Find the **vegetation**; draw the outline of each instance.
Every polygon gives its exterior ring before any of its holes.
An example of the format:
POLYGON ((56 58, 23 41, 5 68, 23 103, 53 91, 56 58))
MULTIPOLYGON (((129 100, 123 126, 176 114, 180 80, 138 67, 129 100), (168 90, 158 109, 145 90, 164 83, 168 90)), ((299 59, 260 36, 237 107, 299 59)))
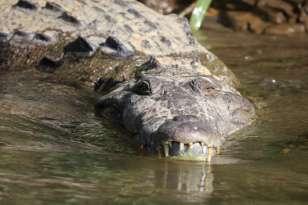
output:
POLYGON ((201 26, 206 12, 209 6, 212 1, 213 0, 197 0, 196 6, 195 7, 192 13, 190 20, 190 24, 193 31, 195 31, 199 30, 201 26))

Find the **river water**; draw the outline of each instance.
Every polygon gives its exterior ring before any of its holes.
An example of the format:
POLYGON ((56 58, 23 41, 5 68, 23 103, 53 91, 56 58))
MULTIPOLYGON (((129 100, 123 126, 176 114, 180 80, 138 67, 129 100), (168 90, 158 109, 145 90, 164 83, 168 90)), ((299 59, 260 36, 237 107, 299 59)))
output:
MULTIPOLYGON (((164 160, 156 157, 140 156, 125 131, 113 128, 107 123, 103 123, 92 114, 91 100, 77 102, 83 116, 82 120, 72 121, 55 126, 51 119, 35 119, 16 111, 15 113, 0 113, 0 205, 21 205, 120 204, 161 204, 237 204, 308 204, 308 198, 308 41, 307 36, 299 37, 286 37, 260 36, 249 34, 239 34, 209 23, 205 34, 198 33, 199 40, 207 45, 231 68, 241 82, 241 91, 253 101, 258 109, 258 118, 254 124, 235 134, 220 157, 216 158, 215 163, 210 166, 202 163, 164 160)), ((41 93, 22 89, 22 94, 27 96, 28 107, 41 93)), ((59 112, 60 105, 54 103, 55 111, 59 112)), ((6 99, 15 97, 6 92, 6 99)), ((90 95, 85 92, 82 96, 90 95)))

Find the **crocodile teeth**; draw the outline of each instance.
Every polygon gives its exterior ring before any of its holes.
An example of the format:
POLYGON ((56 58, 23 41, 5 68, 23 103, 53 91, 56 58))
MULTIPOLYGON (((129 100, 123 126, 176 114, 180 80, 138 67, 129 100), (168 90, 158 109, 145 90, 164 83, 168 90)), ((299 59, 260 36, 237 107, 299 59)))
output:
POLYGON ((212 158, 215 154, 216 153, 216 149, 213 147, 208 147, 208 158, 207 159, 208 163, 210 163, 212 159, 212 158))
POLYGON ((184 144, 185 143, 179 143, 179 148, 180 152, 184 152, 185 147, 184 144))
POLYGON ((202 153, 205 154, 207 153, 207 146, 204 144, 206 143, 200 142, 201 150, 202 148, 202 153))
POLYGON ((165 157, 168 157, 169 155, 169 144, 170 143, 166 142, 162 144, 164 152, 165 157))

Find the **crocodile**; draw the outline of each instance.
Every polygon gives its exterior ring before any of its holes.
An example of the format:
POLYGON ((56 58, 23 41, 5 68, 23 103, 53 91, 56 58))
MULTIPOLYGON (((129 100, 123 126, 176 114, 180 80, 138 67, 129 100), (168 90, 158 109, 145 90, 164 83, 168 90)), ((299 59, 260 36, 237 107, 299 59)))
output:
POLYGON ((159 153, 161 157, 176 159, 185 159, 206 161, 210 162, 213 156, 218 153, 226 140, 232 133, 248 125, 253 121, 255 113, 254 105, 236 90, 238 83, 233 73, 212 53, 199 43, 193 36, 187 20, 174 14, 164 16, 159 14, 135 0, 28 0, 8 0, 0 2, 0 73, 20 70, 35 69, 43 73, 57 76, 62 82, 80 86, 93 87, 100 95, 94 107, 97 115, 103 117, 108 117, 125 128, 136 137, 136 141, 146 153, 159 153))

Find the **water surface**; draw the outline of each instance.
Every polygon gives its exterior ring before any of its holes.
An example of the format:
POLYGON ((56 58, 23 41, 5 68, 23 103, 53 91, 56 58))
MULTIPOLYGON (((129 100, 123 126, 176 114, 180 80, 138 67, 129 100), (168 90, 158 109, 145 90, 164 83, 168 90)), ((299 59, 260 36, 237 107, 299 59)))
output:
MULTIPOLYGON (((232 69, 241 82, 241 91, 253 101, 258 109, 258 119, 253 125, 234 135, 223 155, 216 159, 217 164, 209 166, 202 163, 163 160, 138 154, 128 135, 122 130, 115 130, 107 123, 103 123, 93 115, 91 96, 86 92, 80 91, 83 98, 75 102, 78 108, 75 113, 82 113, 82 117, 70 116, 79 120, 67 121, 61 119, 57 125, 50 119, 35 120, 30 117, 26 117, 19 111, 12 114, 0 114, 0 204, 9 205, 21 205, 120 204, 220 204, 307 204, 308 200, 308 51, 308 37, 275 37, 240 34, 209 24, 206 36, 202 33, 198 34, 201 42, 210 45, 211 49, 232 69)), ((21 93, 27 97, 25 101, 29 106, 43 93, 17 89, 11 89, 5 98, 14 98, 13 93, 21 93)), ((56 113, 62 111, 54 103, 56 113)), ((63 95, 63 103, 69 101, 63 95)), ((26 83, 21 87, 26 88, 26 83)))

